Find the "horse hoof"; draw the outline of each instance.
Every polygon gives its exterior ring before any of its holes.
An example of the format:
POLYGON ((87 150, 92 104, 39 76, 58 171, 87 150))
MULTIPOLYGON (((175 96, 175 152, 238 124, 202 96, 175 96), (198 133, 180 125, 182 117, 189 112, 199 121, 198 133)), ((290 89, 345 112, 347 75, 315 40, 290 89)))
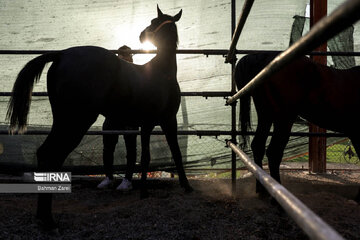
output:
POLYGON ((276 199, 273 196, 272 198, 271 196, 270 201, 271 206, 277 209, 277 214, 278 212, 279 216, 285 216, 286 214, 286 212, 276 199))
POLYGON ((40 218, 37 217, 36 219, 37 225, 38 225, 40 230, 50 236, 60 236, 58 225, 51 219, 44 220, 40 218))
POLYGON ((60 237, 61 235, 58 228, 54 228, 56 229, 50 229, 52 230, 45 231, 47 235, 48 235, 52 237, 60 237))

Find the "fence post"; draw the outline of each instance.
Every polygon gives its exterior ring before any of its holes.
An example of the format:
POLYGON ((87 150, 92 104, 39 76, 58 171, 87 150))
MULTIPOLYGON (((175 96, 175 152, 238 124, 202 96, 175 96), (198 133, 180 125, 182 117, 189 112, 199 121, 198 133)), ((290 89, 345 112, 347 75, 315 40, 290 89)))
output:
MULTIPOLYGON (((309 171, 316 173, 326 173, 326 137, 315 136, 309 138, 309 171)), ((310 0, 310 27, 317 23, 321 18, 327 16, 327 0, 310 0)), ((322 64, 327 65, 327 56, 310 56, 314 61, 322 64)), ((310 122, 309 128, 309 132, 317 132, 326 133, 326 130, 319 127, 311 123, 310 122)), ((317 51, 326 52, 327 48, 327 41, 314 50, 317 51)))
POLYGON ((236 62, 236 53, 235 55, 236 50, 236 46, 241 33, 243 28, 251 9, 254 2, 254 0, 245 0, 238 23, 235 30, 235 14, 236 10, 235 5, 235 1, 232 0, 232 36, 231 47, 230 45, 229 51, 226 57, 225 63, 231 63, 236 62))
MULTIPOLYGON (((231 137, 233 142, 236 142, 236 102, 232 104, 231 109, 231 133, 232 131, 231 137)), ((231 163, 232 163, 231 167, 232 171, 232 193, 235 197, 236 191, 236 156, 235 152, 232 151, 232 158, 231 163)), ((234 35, 235 27, 236 4, 235 0, 231 0, 231 30, 232 36, 234 35)), ((235 83, 233 78, 231 78, 231 94, 235 94, 236 90, 235 83)), ((232 67, 232 73, 234 72, 235 66, 235 61, 231 61, 232 67)))

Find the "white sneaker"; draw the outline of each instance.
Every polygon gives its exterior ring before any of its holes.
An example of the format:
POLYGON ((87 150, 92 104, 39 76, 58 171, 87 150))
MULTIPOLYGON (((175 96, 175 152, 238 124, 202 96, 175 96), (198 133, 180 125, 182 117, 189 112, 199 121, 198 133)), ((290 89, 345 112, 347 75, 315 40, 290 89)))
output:
POLYGON ((128 191, 132 190, 133 187, 132 186, 131 180, 130 182, 127 178, 123 178, 122 182, 121 183, 116 189, 120 191, 128 191))
POLYGON ((114 181, 108 178, 110 177, 106 177, 101 183, 97 185, 97 188, 101 189, 105 188, 110 187, 113 182, 114 181))

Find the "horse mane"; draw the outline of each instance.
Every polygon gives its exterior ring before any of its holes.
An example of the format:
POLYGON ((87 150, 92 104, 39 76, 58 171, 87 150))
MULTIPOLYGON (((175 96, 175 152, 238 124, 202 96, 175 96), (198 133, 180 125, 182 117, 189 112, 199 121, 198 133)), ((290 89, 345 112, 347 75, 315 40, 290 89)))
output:
POLYGON ((176 49, 178 46, 179 41, 177 28, 176 24, 174 24, 175 28, 176 42, 176 49))
POLYGON ((171 34, 167 35, 170 36, 168 37, 173 39, 170 39, 173 43, 174 41, 175 47, 176 50, 178 47, 179 40, 178 35, 177 27, 175 21, 174 24, 173 23, 170 27, 171 34))

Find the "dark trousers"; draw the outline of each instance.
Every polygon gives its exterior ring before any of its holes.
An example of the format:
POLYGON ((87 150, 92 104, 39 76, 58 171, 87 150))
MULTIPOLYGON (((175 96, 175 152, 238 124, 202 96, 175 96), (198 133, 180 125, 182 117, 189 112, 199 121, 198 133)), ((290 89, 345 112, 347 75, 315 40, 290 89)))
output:
MULTIPOLYGON (((105 175, 111 179, 113 179, 113 175, 114 169, 113 170, 114 158, 114 154, 116 145, 118 142, 118 135, 103 135, 103 160, 105 175)), ((137 136, 135 135, 124 135, 124 139, 127 153, 126 157, 127 159, 126 172, 125 176, 128 180, 132 180, 132 176, 134 171, 137 155, 137 144, 136 140, 137 136)), ((138 130, 138 127, 130 127, 118 126, 115 121, 111 121, 106 118, 103 125, 103 130, 138 130)))

